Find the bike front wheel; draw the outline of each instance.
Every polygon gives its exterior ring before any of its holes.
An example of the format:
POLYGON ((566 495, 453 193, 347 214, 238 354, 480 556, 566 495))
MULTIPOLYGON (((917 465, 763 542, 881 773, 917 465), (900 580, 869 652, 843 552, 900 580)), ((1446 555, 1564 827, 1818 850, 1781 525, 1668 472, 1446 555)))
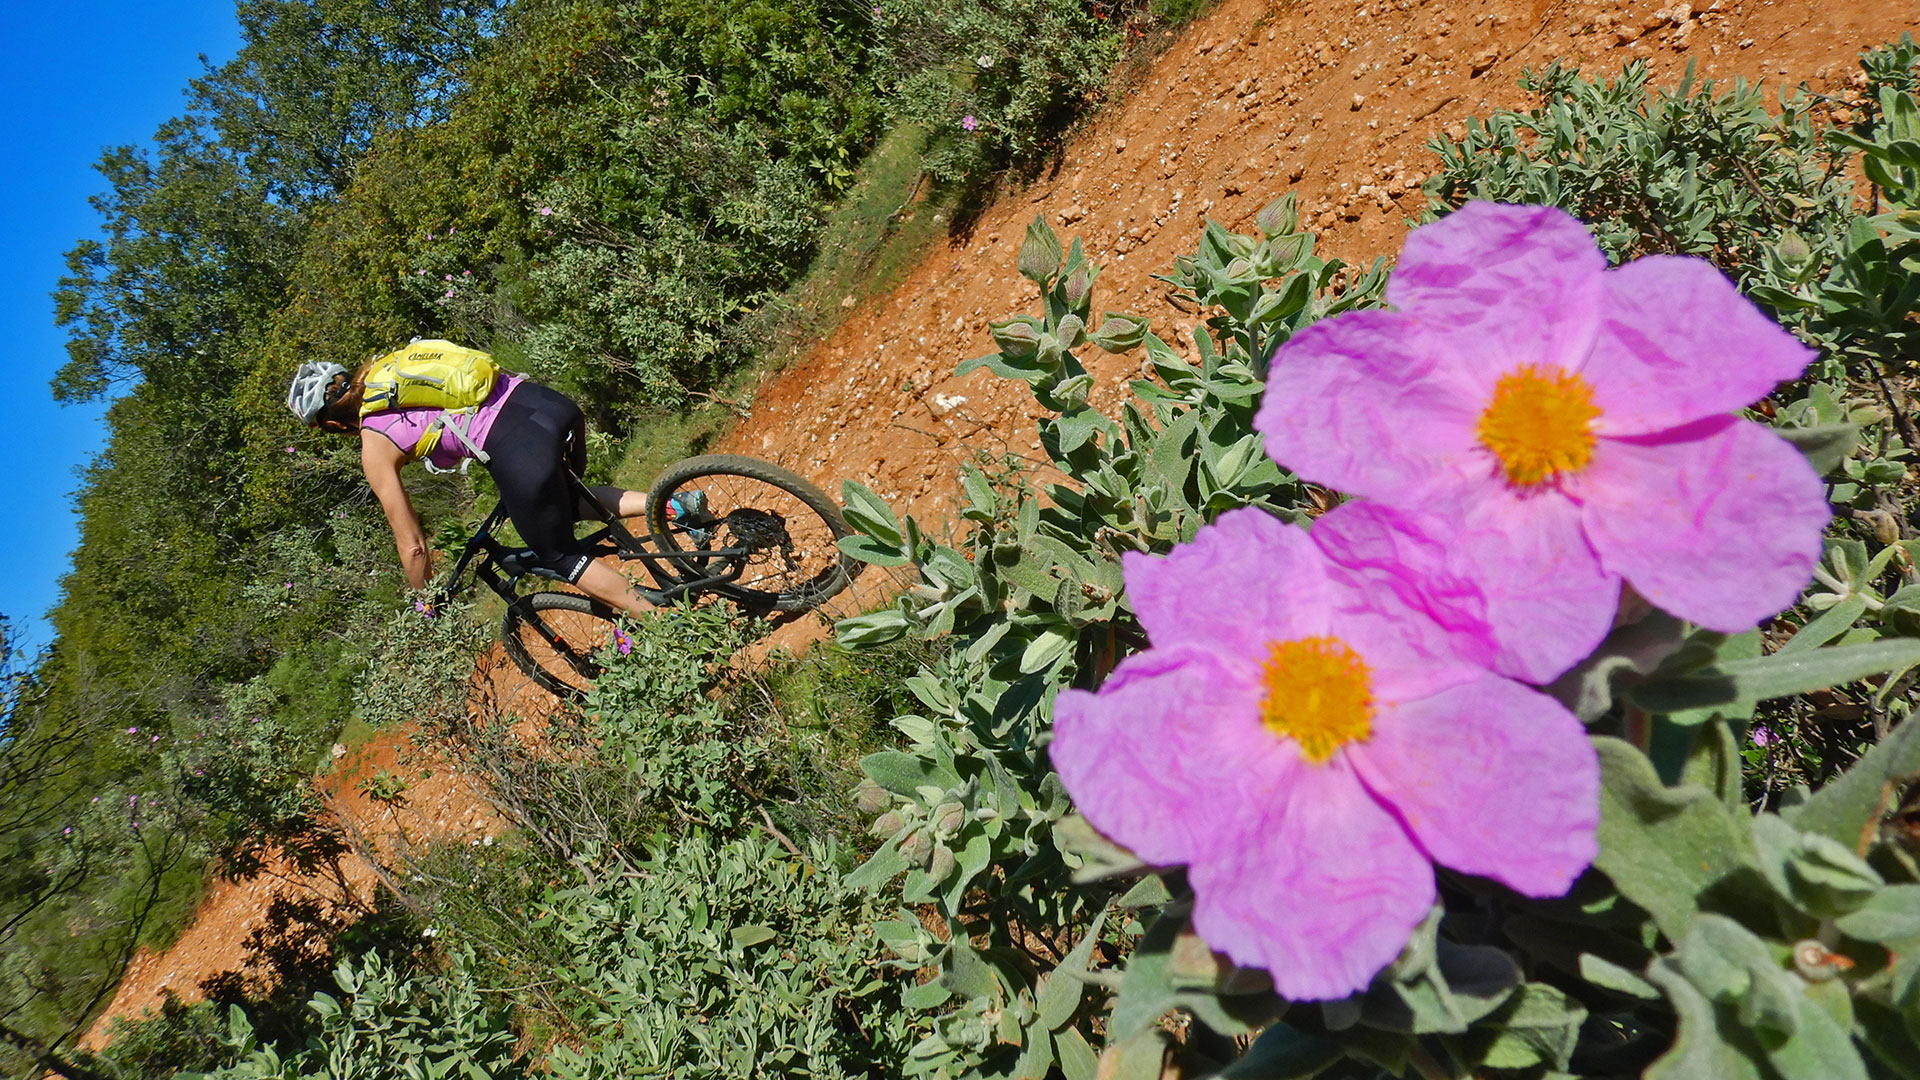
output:
POLYGON ((576 593, 550 591, 527 594, 509 605, 502 619, 501 638, 508 656, 534 682, 562 699, 577 699, 585 694, 605 668, 600 659, 608 648, 618 649, 625 639, 615 622, 616 610, 602 602, 576 593))
POLYGON ((666 551, 686 553, 669 561, 688 580, 720 573, 728 560, 738 560, 739 576, 714 590, 748 607, 782 611, 808 611, 844 589, 866 564, 841 554, 836 541, 852 532, 832 499, 804 478, 772 464, 743 456, 718 454, 688 458, 668 467, 648 490, 647 522, 653 537, 666 551), (675 496, 682 496, 683 511, 670 521, 666 510, 675 496), (707 556, 702 552, 738 552, 729 556, 707 556))

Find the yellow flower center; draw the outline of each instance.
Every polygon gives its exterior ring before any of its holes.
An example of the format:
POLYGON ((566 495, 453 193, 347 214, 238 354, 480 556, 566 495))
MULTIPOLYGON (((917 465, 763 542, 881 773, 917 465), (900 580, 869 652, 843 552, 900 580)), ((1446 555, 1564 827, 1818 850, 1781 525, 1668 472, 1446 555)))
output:
POLYGON ((1527 363, 1499 378, 1490 401, 1481 415, 1476 430, 1479 441, 1498 457, 1511 484, 1533 486, 1561 473, 1577 472, 1590 462, 1595 442, 1591 423, 1601 412, 1592 402, 1592 387, 1582 378, 1556 367, 1538 367, 1527 363))
POLYGON ((1261 706, 1263 724, 1272 732, 1296 740, 1304 757, 1316 764, 1325 763, 1340 746, 1369 738, 1373 706, 1368 669, 1359 656, 1337 637, 1312 637, 1284 642, 1269 642, 1269 656, 1263 666, 1263 681, 1267 691, 1261 706))

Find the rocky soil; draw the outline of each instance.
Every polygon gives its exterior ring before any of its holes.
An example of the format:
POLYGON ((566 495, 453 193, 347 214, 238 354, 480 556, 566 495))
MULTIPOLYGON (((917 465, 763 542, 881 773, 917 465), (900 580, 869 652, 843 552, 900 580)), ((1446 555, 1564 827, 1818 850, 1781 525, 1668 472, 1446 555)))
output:
MULTIPOLYGON (((984 372, 953 378, 956 363, 992 350, 986 323, 1034 307, 1036 292, 1013 268, 1026 223, 1038 213, 1103 267, 1093 307, 1149 316, 1163 339, 1188 343, 1197 315, 1174 306, 1151 276, 1194 247, 1204 218, 1247 232, 1258 208, 1289 189, 1297 193, 1305 223, 1320 233, 1319 251, 1359 264, 1393 252, 1422 203, 1418 188, 1435 162, 1424 141, 1496 107, 1528 104, 1514 77, 1554 61, 1609 75, 1631 58, 1646 60, 1656 85, 1674 84, 1689 61, 1701 77, 1807 85, 1833 97, 1832 120, 1845 124, 1856 53, 1920 25, 1920 0, 1715 0, 1700 6, 1644 0, 1226 0, 1197 21, 1074 140, 1056 171, 1029 187, 1007 192, 970 227, 927 256, 897 289, 853 314, 805 356, 759 388, 749 416, 715 448, 773 460, 835 491, 841 478, 858 479, 937 530, 947 521, 959 465, 980 450, 1041 457, 1029 392, 984 372)), ((499 825, 465 779, 429 761, 401 761, 410 750, 404 734, 389 734, 338 761, 321 783, 347 824, 380 852, 429 839, 481 842, 499 825), (410 778, 402 803, 372 800, 359 785, 383 769, 410 778)), ((363 901, 378 884, 373 867, 358 859, 339 882, 275 873, 211 889, 186 934, 164 954, 139 956, 88 1042, 98 1046, 110 1020, 156 1005, 164 988, 192 1001, 202 979, 248 965, 245 942, 277 894, 321 895, 343 903, 363 901)), ((1089 352, 1095 404, 1117 410, 1141 360, 1089 352)), ((870 573, 840 605, 845 612, 880 593, 887 579, 870 573)), ((821 634, 822 621, 802 618, 777 632, 791 646, 821 634)))

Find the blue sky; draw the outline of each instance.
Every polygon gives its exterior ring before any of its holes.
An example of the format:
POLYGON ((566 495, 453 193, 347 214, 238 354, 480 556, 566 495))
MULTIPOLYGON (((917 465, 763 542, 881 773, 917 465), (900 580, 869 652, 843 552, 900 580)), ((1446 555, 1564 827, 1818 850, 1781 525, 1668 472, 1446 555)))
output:
POLYGON ((66 358, 63 332, 53 325, 49 294, 64 271, 63 255, 80 239, 97 235, 100 219, 86 200, 106 186, 92 166, 107 146, 146 142, 161 122, 184 111, 186 82, 201 73, 200 53, 216 65, 232 58, 240 44, 233 0, 67 0, 59 3, 0 3, 0 102, 0 145, 10 148, 0 174, 0 318, 6 341, 0 364, 6 383, 0 406, 5 442, 14 447, 0 471, 0 509, 15 531, 8 568, 0 577, 0 612, 11 617, 26 646, 42 646, 51 636, 42 617, 57 599, 58 578, 67 571, 78 528, 70 499, 78 483, 76 471, 98 453, 103 441, 100 407, 60 407, 51 400, 47 382, 66 358))

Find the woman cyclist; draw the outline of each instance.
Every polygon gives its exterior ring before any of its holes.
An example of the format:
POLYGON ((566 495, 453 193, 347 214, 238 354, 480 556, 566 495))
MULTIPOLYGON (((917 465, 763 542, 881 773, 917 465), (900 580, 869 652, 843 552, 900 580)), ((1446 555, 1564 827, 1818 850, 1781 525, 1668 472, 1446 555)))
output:
MULTIPOLYGON (((363 471, 387 518, 410 586, 422 590, 432 577, 429 547, 400 475, 403 464, 423 458, 432 468, 454 468, 465 459, 481 460, 493 478, 510 519, 533 554, 517 566, 565 581, 591 596, 636 615, 654 606, 661 594, 631 585, 617 570, 592 559, 574 537, 574 523, 598 512, 575 499, 567 474, 582 475, 586 461, 584 416, 572 399, 541 385, 500 370, 486 399, 476 409, 455 419, 444 408, 394 407, 361 415, 368 372, 385 357, 373 359, 352 373, 338 363, 302 363, 289 386, 286 405, 305 424, 336 434, 358 433, 363 471), (454 435, 433 441, 424 456, 417 451, 433 428, 454 435)), ((611 486, 591 487, 593 498, 609 512, 624 518, 644 514, 646 494, 611 486)), ((408 347, 460 349, 444 341, 417 341, 408 347)))

